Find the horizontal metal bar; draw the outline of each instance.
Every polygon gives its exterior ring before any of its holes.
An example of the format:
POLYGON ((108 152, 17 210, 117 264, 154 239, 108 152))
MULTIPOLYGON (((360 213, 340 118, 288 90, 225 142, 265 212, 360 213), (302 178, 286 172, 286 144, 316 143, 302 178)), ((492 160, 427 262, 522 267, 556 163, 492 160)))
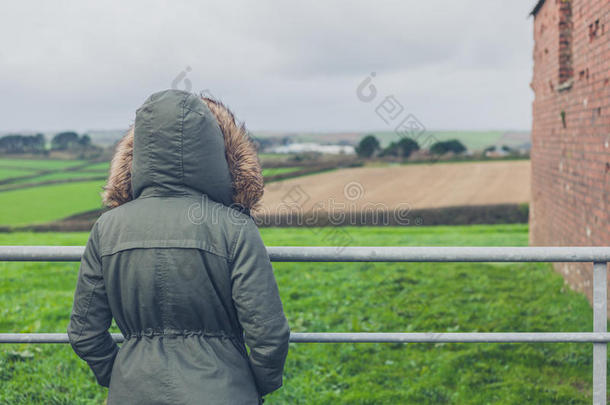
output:
POLYGON ((476 262, 571 262, 610 261, 610 247, 269 247, 268 249, 271 259, 275 261, 332 262, 476 262))
MULTIPOLYGON (((539 342, 594 343, 605 343, 610 342, 610 333, 580 332, 544 332, 474 333, 296 333, 292 332, 290 338, 290 342, 309 343, 460 343, 532 343, 539 342)), ((0 343, 69 343, 67 334, 63 333, 0 333, 0 343)), ((119 343, 125 341, 122 334, 112 334, 113 339, 119 343)))
MULTIPOLYGON (((276 246, 267 248, 271 260, 278 262, 594 262, 610 262, 610 247, 339 247, 292 247, 276 246)), ((0 246, 0 261, 79 261, 85 248, 80 246, 0 246)))
POLYGON ((521 343, 544 342, 577 342, 581 343, 592 342, 610 342, 610 333, 575 332, 571 333, 553 332, 533 332, 481 333, 471 333, 296 333, 291 335, 291 342, 368 342, 391 343, 457 343, 461 342, 468 343, 521 343))
POLYGON ((84 246, 0 246, 0 261, 43 261, 47 262, 51 261, 64 262, 79 262, 84 251, 84 246))

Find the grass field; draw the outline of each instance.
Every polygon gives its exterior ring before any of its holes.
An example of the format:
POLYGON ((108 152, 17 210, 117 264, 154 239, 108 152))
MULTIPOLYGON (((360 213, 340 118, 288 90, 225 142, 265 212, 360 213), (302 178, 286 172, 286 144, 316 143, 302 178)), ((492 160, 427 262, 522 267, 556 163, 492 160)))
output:
POLYGON ((110 162, 98 162, 100 163, 95 163, 87 166, 86 169, 88 170, 106 172, 110 169, 110 162))
POLYGON ((268 176, 272 176, 294 172, 302 169, 302 167, 296 166, 292 167, 270 168, 263 169, 263 176, 268 177, 268 176))
POLYGON ((273 162, 282 161, 290 158, 292 156, 289 154, 265 153, 259 153, 258 155, 260 160, 264 162, 264 161, 268 161, 273 162))
POLYGON ((42 159, 29 159, 7 158, 0 158, 0 167, 22 168, 40 170, 48 170, 63 169, 80 165, 86 163, 85 161, 77 160, 42 159))
POLYGON ((5 168, 1 166, 0 167, 0 180, 4 180, 9 178, 25 176, 30 175, 36 173, 36 171, 34 170, 29 169, 11 168, 5 168))
POLYGON ((78 166, 87 165, 87 161, 76 160, 33 159, 0 158, 0 180, 4 181, 4 184, 0 184, 0 192, 8 190, 25 185, 32 187, 45 186, 47 182, 61 180, 81 179, 98 177, 104 177, 106 174, 103 167, 109 163, 97 163, 87 166, 87 170, 77 169, 72 169, 78 166))
POLYGON ((95 180, 57 184, 45 184, 45 183, 59 180, 86 179, 104 177, 103 169, 109 163, 95 164, 88 166, 101 171, 67 170, 76 166, 86 165, 87 161, 76 160, 32 159, 0 158, 0 180, 11 180, 0 186, 0 226, 14 226, 44 223, 60 219, 77 213, 102 207, 100 194, 104 180, 95 180), (11 190, 24 185, 26 188, 11 190), (20 179, 23 175, 29 177, 20 179))
POLYGON ((62 171, 53 173, 40 175, 35 177, 21 179, 13 181, 9 184, 7 184, 0 186, 0 191, 6 188, 16 186, 14 185, 28 184, 41 183, 56 180, 81 179, 92 178, 96 178, 105 177, 105 173, 100 173, 84 171, 62 171))
POLYGON ((35 187, 17 190, 0 192, 0 225, 22 225, 47 222, 63 218, 79 212, 101 208, 101 199, 100 195, 104 181, 90 181, 86 182, 68 183, 35 187))
MULTIPOLYGON (((273 263, 286 313, 293 332, 420 331, 418 332, 590 331, 592 324, 591 310, 585 298, 565 287, 561 278, 548 264, 456 264, 418 263, 405 264, 333 263, 273 263)), ((590 404, 591 374, 591 344, 291 344, 285 372, 284 387, 266 399, 266 404, 590 404)), ((93 376, 85 364, 77 359, 68 345, 5 345, 0 347, 0 404, 101 404, 107 391, 95 385, 93 376)), ((1 332, 65 332, 78 268, 77 263, 0 263, 1 332)), ((342 228, 260 229, 267 245, 332 245, 334 232, 347 232, 353 245, 527 245, 526 225, 404 228, 342 228)), ((34 244, 79 245, 86 242, 87 233, 0 233, 0 244, 34 244)))

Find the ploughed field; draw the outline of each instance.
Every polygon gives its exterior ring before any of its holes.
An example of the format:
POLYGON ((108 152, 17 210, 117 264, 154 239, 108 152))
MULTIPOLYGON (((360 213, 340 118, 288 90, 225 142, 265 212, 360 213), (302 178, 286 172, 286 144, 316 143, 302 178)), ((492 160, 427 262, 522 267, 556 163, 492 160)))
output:
POLYGON ((288 204, 297 203, 302 210, 323 209, 340 206, 344 209, 364 210, 368 207, 387 208, 434 208, 455 206, 528 203, 530 199, 530 162, 525 160, 505 161, 420 164, 415 164, 375 167, 368 166, 356 168, 342 169, 310 176, 299 177, 269 184, 265 191, 262 204, 263 210, 270 212, 281 210, 288 204))
MULTIPOLYGON (((549 264, 426 263, 273 263, 287 317, 294 332, 429 332, 590 331, 592 326, 591 310, 584 296, 571 291, 549 264)), ((592 348, 590 344, 333 344, 301 344, 291 344, 285 371, 284 387, 266 399, 269 404, 590 404, 592 348)), ((67 345, 0 345, 0 404, 102 404, 107 391, 97 386, 92 374, 67 345)), ((0 263, 0 332, 65 332, 78 270, 78 263, 0 263)), ((334 232, 345 232, 352 246, 468 245, 527 246, 527 225, 489 225, 465 227, 429 227, 263 228, 261 232, 266 245, 332 245, 334 232)), ((88 233, 0 233, 0 245, 84 245, 88 233)))

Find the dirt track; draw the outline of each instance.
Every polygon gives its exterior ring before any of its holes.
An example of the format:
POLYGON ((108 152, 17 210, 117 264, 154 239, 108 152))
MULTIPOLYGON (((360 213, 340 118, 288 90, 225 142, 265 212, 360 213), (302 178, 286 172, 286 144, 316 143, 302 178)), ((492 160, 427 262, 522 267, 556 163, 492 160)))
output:
POLYGON ((295 204, 307 211, 317 205, 318 209, 323 210, 333 206, 343 209, 359 209, 382 204, 388 208, 404 207, 417 208, 431 208, 470 205, 478 205, 512 203, 525 203, 530 201, 530 161, 498 161, 491 162, 418 164, 388 167, 368 167, 345 169, 271 183, 266 186, 262 209, 268 213, 284 209, 287 204, 295 204))

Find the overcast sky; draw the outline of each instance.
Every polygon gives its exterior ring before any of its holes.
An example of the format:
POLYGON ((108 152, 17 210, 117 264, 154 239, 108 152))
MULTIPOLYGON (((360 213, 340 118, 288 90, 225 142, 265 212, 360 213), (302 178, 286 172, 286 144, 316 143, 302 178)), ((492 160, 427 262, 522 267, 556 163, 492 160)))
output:
POLYGON ((206 89, 227 103, 251 130, 294 131, 347 131, 392 130, 374 111, 390 95, 429 129, 529 129, 531 124, 532 20, 526 17, 535 2, 498 0, 342 1, 297 2, 273 0, 208 2, 200 0, 192 1, 39 1, 4 2, 0 9, 0 131, 34 130, 49 131, 123 128, 132 123, 135 111, 150 93, 175 86, 197 92, 206 89), (357 87, 374 71, 371 85, 377 90, 375 99, 365 103, 357 95, 357 87), (186 80, 175 80, 184 71, 186 80))

